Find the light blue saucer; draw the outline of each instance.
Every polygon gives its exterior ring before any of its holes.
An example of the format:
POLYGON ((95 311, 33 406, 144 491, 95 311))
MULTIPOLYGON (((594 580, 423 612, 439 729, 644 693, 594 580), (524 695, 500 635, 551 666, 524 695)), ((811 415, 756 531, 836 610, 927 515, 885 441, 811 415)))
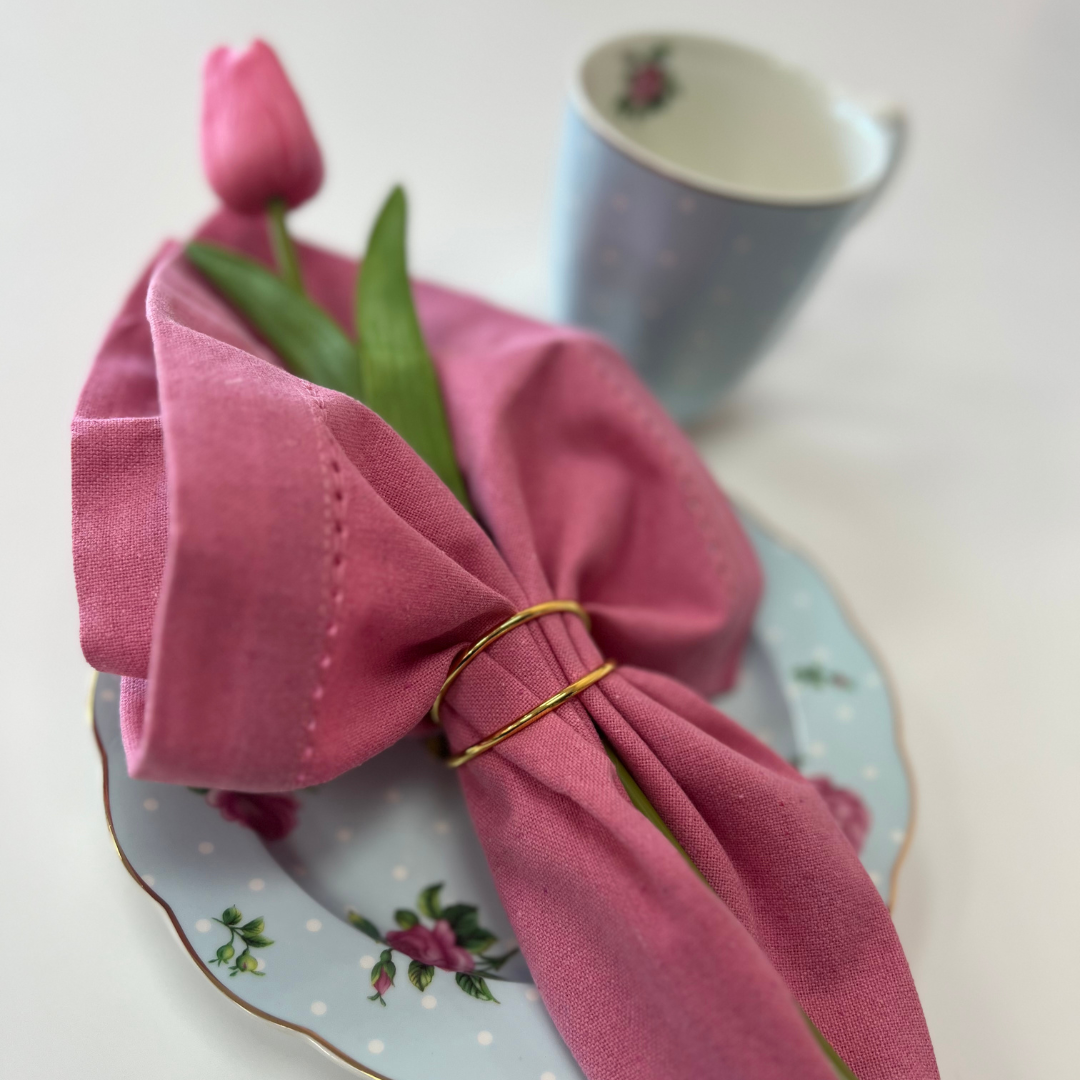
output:
MULTIPOLYGON (((118 678, 101 674, 94 689, 93 720, 105 767, 105 808, 120 856, 134 877, 161 904, 191 956, 219 988, 250 1011, 300 1032, 366 1076, 396 1080, 584 1080, 549 1019, 519 955, 502 960, 516 946, 454 776, 420 741, 407 740, 334 782, 298 794, 297 826, 283 839, 271 843, 226 817, 205 793, 128 778, 118 727, 118 678), (452 947, 464 974, 410 961, 400 946, 417 951, 452 947), (378 999, 376 981, 381 971, 394 979, 378 999)), ((890 899, 911 823, 910 787, 885 677, 826 582, 806 561, 752 521, 745 522, 765 571, 766 591, 737 689, 716 703, 819 783, 861 846, 861 859, 884 898, 890 899)))

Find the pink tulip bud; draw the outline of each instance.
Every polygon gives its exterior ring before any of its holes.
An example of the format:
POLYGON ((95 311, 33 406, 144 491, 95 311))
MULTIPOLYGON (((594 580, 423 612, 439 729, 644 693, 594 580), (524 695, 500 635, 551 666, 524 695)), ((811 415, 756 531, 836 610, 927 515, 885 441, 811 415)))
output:
POLYGON ((204 168, 211 185, 227 206, 243 214, 263 213, 271 201, 283 200, 292 208, 309 199, 319 189, 323 176, 322 156, 300 102, 278 58, 269 46, 258 40, 241 52, 223 46, 208 54, 204 67, 204 90, 201 143, 204 168))

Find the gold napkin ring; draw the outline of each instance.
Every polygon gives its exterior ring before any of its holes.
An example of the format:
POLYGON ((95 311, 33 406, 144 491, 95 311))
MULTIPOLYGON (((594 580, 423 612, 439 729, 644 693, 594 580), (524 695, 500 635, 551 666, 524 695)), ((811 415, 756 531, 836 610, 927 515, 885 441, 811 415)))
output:
MULTIPOLYGON (((444 682, 431 709, 430 716, 434 723, 439 724, 439 711, 448 691, 456 679, 475 658, 502 636, 521 625, 549 614, 568 613, 578 616, 589 630, 591 626, 590 616, 580 604, 567 600, 551 600, 534 605, 515 614, 488 633, 458 656, 444 682)), ((449 767, 457 768, 481 754, 576 696, 611 672, 618 665, 609 659, 598 668, 584 676, 497 732, 448 760, 449 767)))
POLYGON ((581 605, 573 601, 563 600, 553 600, 531 606, 510 617, 460 654, 455 661, 440 690, 430 711, 430 718, 436 724, 440 724, 439 711, 449 689, 457 678, 476 657, 502 636, 521 625, 547 615, 557 613, 569 613, 577 615, 583 622, 587 630, 591 628, 590 616, 581 605))
POLYGON ((574 682, 525 714, 481 741, 467 748, 459 754, 448 759, 446 764, 451 768, 458 768, 489 750, 504 740, 551 712, 596 683, 618 667, 615 661, 607 660, 604 664, 574 682))

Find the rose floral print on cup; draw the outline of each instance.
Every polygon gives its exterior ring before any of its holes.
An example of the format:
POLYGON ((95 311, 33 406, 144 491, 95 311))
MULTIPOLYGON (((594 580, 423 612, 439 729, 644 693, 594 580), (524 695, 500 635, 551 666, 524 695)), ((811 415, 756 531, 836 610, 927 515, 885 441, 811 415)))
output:
POLYGON ((628 51, 625 56, 626 72, 624 88, 617 104, 619 112, 632 116, 641 116, 660 110, 678 90, 678 86, 667 65, 669 46, 665 43, 657 43, 645 51, 628 51))

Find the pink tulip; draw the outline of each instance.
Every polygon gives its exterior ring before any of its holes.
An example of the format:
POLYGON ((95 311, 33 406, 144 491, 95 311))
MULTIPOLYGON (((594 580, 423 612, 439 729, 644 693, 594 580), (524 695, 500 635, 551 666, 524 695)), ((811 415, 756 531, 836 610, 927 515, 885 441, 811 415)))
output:
POLYGON ((456 937, 450 923, 444 919, 439 919, 431 930, 419 923, 407 930, 393 931, 386 934, 387 943, 393 948, 424 964, 455 972, 471 972, 475 965, 474 958, 468 951, 457 944, 456 937))
POLYGON ((227 207, 244 214, 262 214, 271 202, 281 200, 292 208, 309 199, 319 189, 323 176, 322 156, 300 102, 278 58, 269 46, 258 40, 241 52, 223 46, 208 54, 204 67, 204 91, 201 142, 204 169, 212 186, 227 207))

